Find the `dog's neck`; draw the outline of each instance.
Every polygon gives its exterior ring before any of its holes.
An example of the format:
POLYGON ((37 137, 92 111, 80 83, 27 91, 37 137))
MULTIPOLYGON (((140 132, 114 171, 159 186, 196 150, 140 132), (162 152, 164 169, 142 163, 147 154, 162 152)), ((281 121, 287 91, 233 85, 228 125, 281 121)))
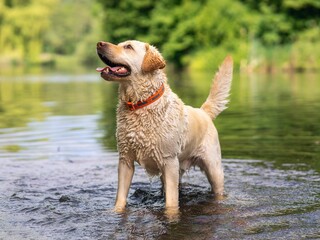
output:
POLYGON ((121 102, 130 102, 134 104, 135 104, 140 101, 143 101, 147 99, 157 91, 158 91, 161 86, 167 81, 165 74, 160 70, 156 71, 161 71, 160 75, 159 73, 155 74, 156 73, 147 74, 143 76, 139 75, 133 76, 132 80, 127 82, 121 83, 119 89, 119 98, 121 102))

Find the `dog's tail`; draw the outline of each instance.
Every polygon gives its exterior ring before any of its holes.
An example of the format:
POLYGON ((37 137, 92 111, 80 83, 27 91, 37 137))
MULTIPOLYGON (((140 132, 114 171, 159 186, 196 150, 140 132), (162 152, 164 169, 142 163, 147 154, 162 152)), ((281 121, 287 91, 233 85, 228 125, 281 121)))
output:
POLYGON ((228 98, 232 80, 233 70, 233 61, 231 56, 227 56, 220 67, 218 71, 215 75, 211 89, 208 97, 201 107, 201 109, 205 111, 211 118, 211 119, 215 119, 223 110, 227 108, 226 104, 229 102, 228 98))

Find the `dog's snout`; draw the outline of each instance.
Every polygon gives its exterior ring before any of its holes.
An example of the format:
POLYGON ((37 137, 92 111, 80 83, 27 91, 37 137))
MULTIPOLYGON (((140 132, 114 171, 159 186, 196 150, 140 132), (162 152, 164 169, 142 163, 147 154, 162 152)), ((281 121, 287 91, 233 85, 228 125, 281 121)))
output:
POLYGON ((106 46, 108 44, 105 42, 101 41, 97 43, 97 48, 101 48, 106 46))

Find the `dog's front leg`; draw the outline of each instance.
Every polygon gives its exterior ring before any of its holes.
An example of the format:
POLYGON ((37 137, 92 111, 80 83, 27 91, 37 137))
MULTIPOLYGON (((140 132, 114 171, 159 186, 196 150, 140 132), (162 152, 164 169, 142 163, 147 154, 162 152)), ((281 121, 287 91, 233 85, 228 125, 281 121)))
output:
POLYGON ((120 212, 124 210, 125 208, 128 194, 132 179, 134 172, 134 162, 132 161, 126 162, 128 161, 119 161, 118 170, 118 187, 116 200, 115 207, 115 211, 120 212))
POLYGON ((179 163, 178 158, 174 158, 172 159, 167 159, 162 171, 163 176, 162 177, 164 184, 165 195, 166 201, 166 208, 169 209, 178 209, 179 205, 178 198, 179 200, 179 190, 178 192, 179 184, 179 163))

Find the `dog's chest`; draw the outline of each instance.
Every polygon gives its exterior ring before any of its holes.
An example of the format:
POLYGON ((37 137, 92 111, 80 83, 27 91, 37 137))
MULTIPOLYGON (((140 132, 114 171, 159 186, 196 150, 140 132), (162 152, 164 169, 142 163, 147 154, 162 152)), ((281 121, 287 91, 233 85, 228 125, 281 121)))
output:
POLYGON ((155 175, 159 174, 159 167, 164 164, 163 159, 163 145, 161 135, 162 135, 159 131, 159 126, 152 121, 148 118, 142 117, 135 120, 130 118, 125 121, 119 121, 118 124, 117 132, 118 148, 121 158, 126 159, 130 159, 136 161, 151 175, 155 175))
POLYGON ((151 118, 147 115, 143 115, 138 117, 130 115, 126 117, 122 117, 118 122, 117 132, 118 144, 124 143, 127 146, 125 147, 135 151, 145 151, 149 150, 154 149, 154 146, 158 144, 161 133, 160 127, 155 120, 151 118))
POLYGON ((162 165, 167 158, 178 154, 181 149, 181 130, 178 124, 181 120, 180 114, 175 115, 171 114, 155 113, 151 114, 145 113, 147 114, 122 114, 118 115, 117 124, 117 134, 118 148, 120 155, 134 154, 134 160, 138 161, 140 164, 145 166, 152 163, 149 161, 155 162, 158 166, 162 165))

